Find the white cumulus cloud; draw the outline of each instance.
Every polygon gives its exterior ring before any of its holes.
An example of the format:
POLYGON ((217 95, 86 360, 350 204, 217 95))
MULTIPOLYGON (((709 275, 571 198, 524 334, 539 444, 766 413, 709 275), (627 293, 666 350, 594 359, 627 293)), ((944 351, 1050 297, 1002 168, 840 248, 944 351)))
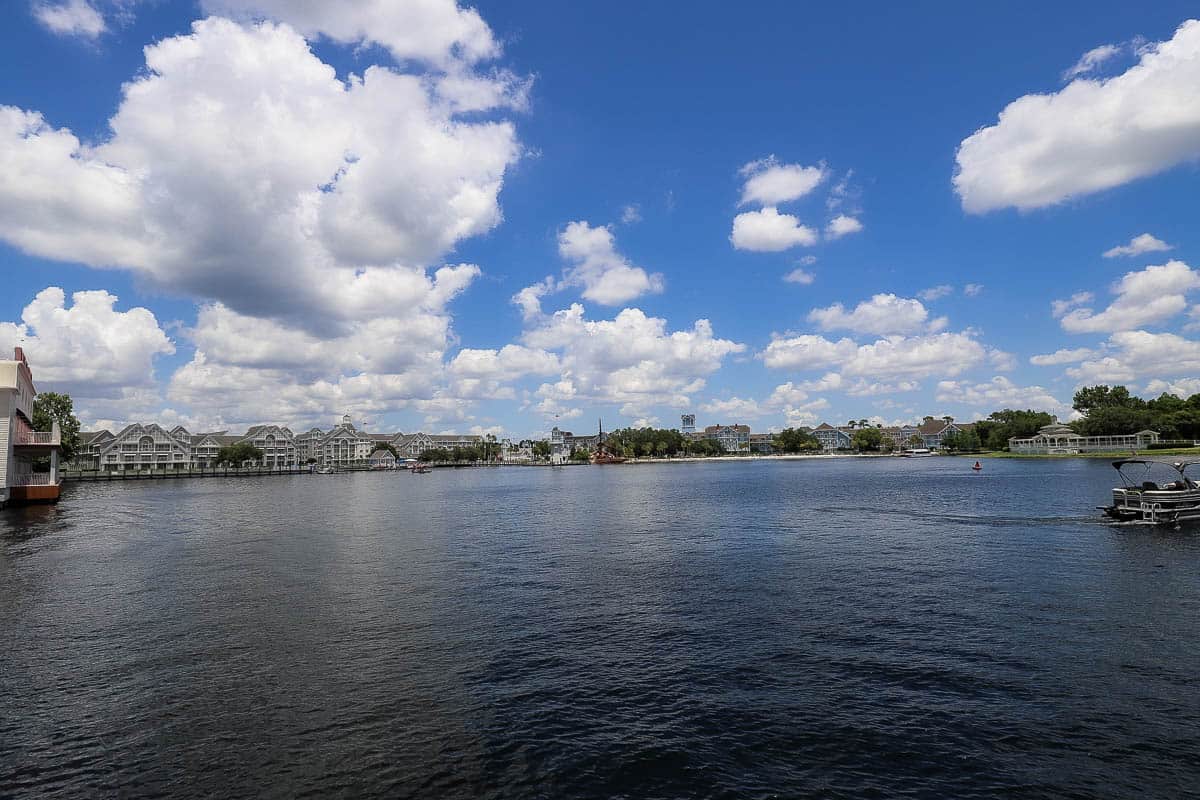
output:
POLYGON ((745 179, 740 204, 755 204, 771 206, 798 199, 810 193, 826 179, 828 173, 823 166, 804 166, 797 164, 780 164, 774 156, 744 164, 739 172, 745 179))
POLYGON ((58 287, 49 287, 39 292, 23 310, 20 323, 0 322, 0 352, 10 358, 13 346, 20 345, 31 362, 35 380, 43 391, 51 388, 67 392, 79 398, 117 397, 123 389, 152 386, 154 379, 154 361, 157 356, 175 353, 175 348, 151 311, 141 307, 116 311, 117 297, 103 290, 73 292, 69 306, 64 291, 58 287))
POLYGON ((645 294, 663 292, 664 280, 661 274, 652 274, 632 264, 616 250, 615 238, 609 228, 591 226, 587 221, 576 221, 568 224, 559 235, 558 244, 560 256, 571 265, 564 273, 563 285, 583 285, 582 297, 606 305, 615 305, 627 302, 645 294))
POLYGON ((1159 252, 1171 250, 1172 246, 1148 233, 1144 233, 1132 238, 1130 242, 1126 245, 1115 246, 1103 253, 1103 257, 1108 258, 1127 256, 1135 256, 1150 252, 1159 252))
POLYGON ((32 8, 34 17, 47 29, 55 34, 67 36, 77 36, 88 39, 96 39, 108 29, 103 15, 87 0, 65 0, 65 2, 35 2, 32 8))
POLYGON ((470 63, 496 57, 500 49, 490 28, 474 8, 459 8, 455 0, 420 0, 416 2, 395 2, 391 0, 340 0, 336 3, 304 0, 201 0, 201 6, 209 13, 248 19, 272 19, 284 22, 309 37, 324 36, 343 44, 378 44, 388 49, 398 61, 417 59, 443 66, 460 60, 470 63))
POLYGON ((1040 386, 1020 386, 1003 376, 996 376, 987 382, 972 384, 968 382, 940 381, 937 385, 935 397, 938 402, 953 403, 997 409, 1005 408, 1030 409, 1058 414, 1069 413, 1070 406, 1057 399, 1046 389, 1040 386))
POLYGON ((727 356, 745 351, 745 345, 716 337, 708 320, 697 320, 689 330, 668 331, 665 319, 650 317, 638 308, 626 308, 610 320, 587 320, 579 303, 550 316, 521 336, 526 347, 558 354, 563 370, 558 380, 541 384, 534 394, 548 405, 540 409, 557 411, 581 400, 602 403, 624 404, 644 415, 645 409, 659 404, 686 408, 692 395, 704 389, 706 377, 717 371, 727 356))
POLYGON ((1182 261, 1173 260, 1163 265, 1147 267, 1143 270, 1127 273, 1114 288, 1116 298, 1104 311, 1096 312, 1087 307, 1074 308, 1061 316, 1060 323, 1065 332, 1076 333, 1126 331, 1166 320, 1187 309, 1186 293, 1200 287, 1200 272, 1193 270, 1182 261))
POLYGON ((980 129, 962 141, 958 149, 954 186, 967 213, 982 213, 1010 206, 1025 210, 1043 207, 1111 188, 1163 171, 1200 155, 1200 104, 1195 100, 1200 87, 1200 20, 1185 21, 1169 40, 1141 48, 1139 62, 1114 78, 1095 80, 1080 76, 1056 93, 1024 95, 1011 103, 1000 113, 997 123, 980 129))
POLYGON ((864 227, 860 220, 854 217, 843 215, 838 215, 831 220, 826 227, 825 234, 828 239, 837 239, 850 234, 861 232, 864 227))
POLYGON ((510 121, 459 118, 453 105, 440 100, 422 76, 373 65, 344 81, 291 28, 267 22, 247 27, 216 17, 194 22, 191 33, 165 39, 146 48, 146 70, 125 86, 107 138, 92 145, 50 124, 38 113, 0 105, 0 238, 34 255, 104 267, 126 268, 173 292, 221 302, 242 313, 332 323, 363 314, 363 304, 346 306, 330 286, 360 285, 351 291, 365 297, 411 276, 395 267, 423 267, 437 260, 463 239, 489 230, 501 220, 497 199, 507 167, 517 158, 519 147, 510 121))
POLYGON ((898 334, 917 333, 927 324, 928 312, 921 302, 914 299, 902 298, 890 293, 880 293, 858 304, 853 310, 847 311, 841 303, 836 303, 826 308, 813 309, 808 315, 808 320, 825 331, 842 329, 871 334, 898 334))
POLYGON ((780 252, 796 246, 809 246, 816 243, 818 237, 816 232, 811 228, 802 224, 796 216, 788 214, 782 214, 772 205, 760 210, 744 212, 737 215, 734 219, 730 240, 736 249, 760 252, 780 252))

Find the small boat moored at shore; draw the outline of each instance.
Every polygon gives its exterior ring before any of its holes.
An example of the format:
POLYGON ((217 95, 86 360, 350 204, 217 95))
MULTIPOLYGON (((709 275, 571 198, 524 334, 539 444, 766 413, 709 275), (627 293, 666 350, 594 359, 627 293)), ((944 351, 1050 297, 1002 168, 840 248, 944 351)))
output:
POLYGON ((1121 477, 1125 485, 1113 489, 1113 505, 1099 507, 1107 516, 1118 521, 1157 525, 1175 525, 1190 521, 1200 521, 1200 481, 1195 478, 1196 469, 1190 477, 1188 469, 1200 466, 1200 459, 1177 461, 1146 458, 1127 458, 1113 462, 1113 466, 1121 477))
POLYGON ((924 448, 916 448, 901 452, 902 457, 914 458, 921 457, 931 457, 935 454, 930 449, 924 448))

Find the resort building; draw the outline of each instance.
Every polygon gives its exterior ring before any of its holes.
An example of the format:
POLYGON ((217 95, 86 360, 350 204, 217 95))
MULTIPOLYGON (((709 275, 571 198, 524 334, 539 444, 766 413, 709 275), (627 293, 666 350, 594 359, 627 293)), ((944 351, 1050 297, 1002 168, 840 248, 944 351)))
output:
POLYGON ((28 363, 21 347, 16 347, 13 360, 0 360, 0 508, 9 503, 56 502, 60 492, 60 480, 58 472, 61 437, 57 422, 53 423, 51 431, 35 431, 32 422, 36 390, 28 363))
POLYGON ((99 469, 107 471, 147 470, 186 470, 192 467, 190 436, 181 427, 169 432, 155 423, 135 423, 128 426, 99 448, 99 469))
POLYGON ((1066 425, 1056 421, 1039 429, 1033 437, 1025 438, 1012 438, 1008 440, 1010 452, 1030 454, 1070 455, 1091 452, 1118 452, 1128 450, 1143 450, 1160 441, 1160 434, 1154 431, 1146 430, 1126 435, 1084 437, 1066 425))
POLYGON ((750 433, 748 443, 750 452, 762 454, 770 454, 774 452, 774 435, 769 433, 750 433))
POLYGON ((703 431, 693 434, 693 438, 697 440, 709 440, 717 442, 726 452, 736 453, 741 452, 750 452, 750 427, 746 425, 736 424, 734 425, 713 425, 705 427, 703 431))
POLYGON ((250 428, 245 435, 234 442, 249 444, 263 452, 263 457, 260 463, 262 467, 274 468, 295 467, 298 463, 294 436, 289 428, 273 425, 258 425, 250 428))
POLYGON ((933 450, 941 447, 943 437, 951 433, 960 434, 973 428, 973 423, 958 424, 948 417, 937 419, 928 415, 917 429, 923 441, 925 448, 933 450))
POLYGON ((569 457, 570 451, 566 443, 564 432, 555 427, 551 431, 549 436, 550 454, 549 458, 551 464, 558 465, 565 464, 569 457))
POLYGON ((368 464, 371 469, 395 469, 397 466, 397 459, 389 450, 383 449, 372 451, 368 459, 368 464))
POLYGON ((341 422, 314 444, 313 450, 317 465, 341 467, 365 463, 375 446, 375 442, 364 433, 358 431, 351 421, 349 415, 345 415, 341 422))
POLYGON ((811 435, 819 441, 823 450, 828 451, 843 449, 849 449, 852 445, 852 435, 849 428, 835 427, 823 422, 816 428, 811 431, 811 435))

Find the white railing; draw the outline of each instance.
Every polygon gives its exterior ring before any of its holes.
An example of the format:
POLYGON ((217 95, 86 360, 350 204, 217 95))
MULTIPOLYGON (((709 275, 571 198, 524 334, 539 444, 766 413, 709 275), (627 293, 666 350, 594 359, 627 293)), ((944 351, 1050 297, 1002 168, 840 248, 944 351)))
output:
POLYGON ((52 432, 35 431, 23 428, 18 428, 15 440, 15 444, 36 445, 60 445, 61 443, 59 434, 52 432))
POLYGON ((34 431, 26 421, 20 417, 16 417, 12 442, 21 445, 61 445, 61 435, 57 423, 54 423, 52 431, 34 431))
POLYGON ((13 476, 12 481, 10 485, 19 487, 30 486, 47 486, 54 485, 51 474, 47 473, 30 473, 28 474, 21 474, 13 476))

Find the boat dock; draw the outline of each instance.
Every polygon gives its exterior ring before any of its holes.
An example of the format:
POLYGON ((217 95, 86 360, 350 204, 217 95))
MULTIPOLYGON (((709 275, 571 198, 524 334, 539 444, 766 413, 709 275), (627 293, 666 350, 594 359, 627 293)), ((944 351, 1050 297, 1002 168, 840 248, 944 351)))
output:
POLYGON ((116 471, 91 470, 77 471, 65 471, 61 474, 64 480, 72 482, 86 482, 196 478, 253 477, 259 476, 302 475, 312 474, 313 470, 306 464, 302 467, 264 468, 229 468, 174 470, 138 470, 116 471))

